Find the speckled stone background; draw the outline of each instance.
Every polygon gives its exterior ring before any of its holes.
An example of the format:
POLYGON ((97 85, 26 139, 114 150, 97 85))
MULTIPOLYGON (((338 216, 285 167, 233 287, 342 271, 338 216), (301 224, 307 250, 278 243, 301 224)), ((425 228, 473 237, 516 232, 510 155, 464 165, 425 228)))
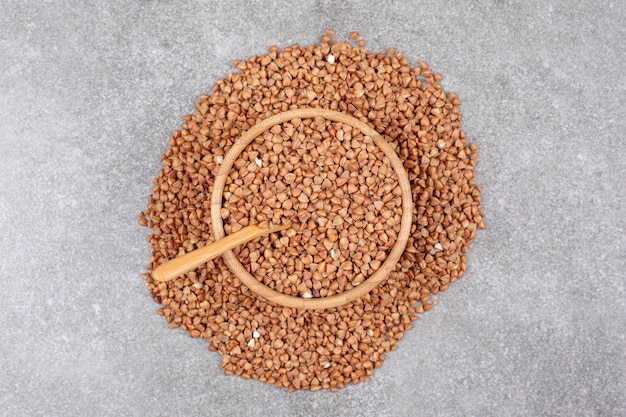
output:
POLYGON ((626 404, 626 7, 618 1, 341 1, 252 1, 135 1, 62 2, 38 1, 2 2, 0 14, 0 416, 625 416, 626 404), (230 70, 230 61, 265 52, 269 45, 316 44, 326 27, 334 28, 344 40, 352 29, 361 33, 371 51, 382 52, 389 46, 403 52, 414 66, 421 58, 444 77, 443 88, 457 93, 462 102, 463 126, 469 139, 479 145, 477 180, 483 190, 486 230, 480 231, 469 253, 467 274, 438 298, 440 303, 417 321, 369 382, 332 392, 287 392, 262 383, 222 375, 218 354, 208 351, 206 342, 168 328, 139 278, 149 261, 148 230, 136 226, 137 215, 145 206, 168 139, 203 92, 230 70))

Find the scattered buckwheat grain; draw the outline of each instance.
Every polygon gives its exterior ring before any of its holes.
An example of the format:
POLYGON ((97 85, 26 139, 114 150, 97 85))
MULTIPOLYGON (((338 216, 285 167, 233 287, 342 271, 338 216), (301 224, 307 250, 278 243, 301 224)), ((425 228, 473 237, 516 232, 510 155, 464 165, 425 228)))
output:
MULTIPOLYGON (((152 229, 150 271, 162 263, 213 241, 210 213, 210 195, 219 165, 234 141, 254 124, 274 114, 301 107, 318 107, 340 111, 367 122, 388 139, 404 163, 412 186, 414 206, 412 233, 402 258, 388 280, 361 299, 341 307, 320 311, 304 311, 276 306, 251 294, 231 273, 220 258, 169 282, 161 283, 144 274, 150 294, 161 306, 158 312, 174 328, 183 328, 192 336, 208 339, 210 349, 220 353, 225 373, 255 379, 292 390, 336 390, 349 384, 368 380, 419 314, 432 309, 431 295, 445 290, 465 272, 467 248, 483 224, 479 187, 473 182, 477 145, 467 144, 455 94, 442 91, 439 74, 433 74, 424 61, 412 68, 404 56, 390 47, 385 54, 368 53, 363 42, 331 42, 334 31, 327 30, 321 45, 272 47, 267 54, 232 62, 237 71, 216 82, 210 93, 201 95, 194 114, 186 116, 180 130, 175 131, 161 160, 163 165, 139 222, 152 229)), ((222 214, 227 234, 250 224, 292 222, 292 228, 255 240, 234 250, 240 260, 262 283, 284 293, 311 298, 341 293, 363 282, 383 263, 399 232, 401 201, 395 173, 371 139, 345 125, 321 119, 304 119, 276 125, 247 146, 234 165, 225 187, 222 214)), ((353 31, 348 38, 355 41, 359 35, 353 31)))

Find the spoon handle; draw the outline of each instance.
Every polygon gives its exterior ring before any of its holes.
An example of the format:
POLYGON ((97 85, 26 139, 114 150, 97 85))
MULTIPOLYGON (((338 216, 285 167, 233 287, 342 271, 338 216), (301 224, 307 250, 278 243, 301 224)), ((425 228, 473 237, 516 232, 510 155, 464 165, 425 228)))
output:
POLYGON ((165 282, 174 279, 221 255, 225 252, 254 239, 275 232, 286 229, 291 226, 288 224, 267 228, 262 228, 257 225, 251 225, 244 228, 204 247, 192 251, 168 261, 160 265, 152 271, 151 275, 156 281, 165 282))

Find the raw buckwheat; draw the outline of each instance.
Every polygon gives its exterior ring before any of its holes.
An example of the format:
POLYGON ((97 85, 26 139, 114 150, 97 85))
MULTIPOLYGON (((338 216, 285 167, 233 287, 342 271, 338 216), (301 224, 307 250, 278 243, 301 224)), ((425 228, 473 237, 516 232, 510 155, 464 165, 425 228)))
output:
MULTIPOLYGON (((411 237, 401 260, 385 282, 363 298, 337 309, 305 311, 276 306, 252 295, 231 273, 220 258, 170 282, 158 283, 144 273, 150 295, 162 305, 158 312, 174 328, 181 327, 193 337, 207 338, 210 350, 219 352, 225 373, 259 380, 289 389, 333 390, 368 379, 418 315, 433 308, 429 298, 462 276, 466 267, 466 253, 478 227, 483 229, 480 190, 473 180, 477 151, 476 144, 467 145, 455 94, 442 91, 439 74, 433 74, 424 61, 412 69, 404 56, 390 47, 385 55, 368 53, 362 43, 332 42, 333 31, 327 30, 320 45, 294 46, 280 50, 273 45, 267 54, 232 62, 237 71, 216 82, 210 94, 202 94, 193 115, 185 116, 181 129, 175 131, 161 160, 163 165, 139 222, 151 228, 151 268, 213 241, 210 214, 210 194, 218 166, 236 138, 260 120, 289 109, 319 107, 344 112, 369 123, 393 145, 410 177, 415 207, 411 237)), ((292 228, 253 241, 235 250, 240 261, 263 283, 284 293, 310 298, 336 294, 358 285, 382 265, 400 228, 401 202, 395 173, 371 139, 345 125, 320 119, 293 120, 273 127, 250 144, 235 162, 225 188, 222 214, 227 234, 247 225, 291 222, 292 228)), ((354 42, 359 35, 353 31, 349 37, 354 42)))

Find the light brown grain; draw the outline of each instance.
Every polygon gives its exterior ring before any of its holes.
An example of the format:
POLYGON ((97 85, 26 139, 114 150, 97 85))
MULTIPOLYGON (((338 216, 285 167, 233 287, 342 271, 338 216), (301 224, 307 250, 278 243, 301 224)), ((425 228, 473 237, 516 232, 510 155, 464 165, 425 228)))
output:
MULTIPOLYGON (((474 168, 477 156, 477 145, 467 144, 456 95, 442 91, 439 74, 434 74, 423 60, 413 69, 403 55, 390 48, 385 55, 367 52, 361 39, 355 47, 348 42, 332 42, 329 30, 322 45, 270 47, 267 54, 233 62, 236 71, 217 81, 209 94, 201 95, 194 115, 185 116, 181 128, 173 133, 146 209, 141 214, 139 223, 151 227, 151 269, 167 260, 212 242, 209 197, 217 169, 234 140, 259 120, 291 108, 318 107, 341 111, 366 121, 391 142, 409 174, 415 206, 412 234, 402 258, 388 280, 363 298, 338 309, 307 311, 278 307, 252 295, 218 259, 171 282, 157 283, 144 273, 149 293, 161 306, 158 312, 171 326, 208 340, 210 350, 220 353, 225 374, 255 379, 291 390, 337 390, 349 384, 368 380, 419 314, 434 308, 430 298, 460 278, 466 269, 466 252, 478 229, 484 227, 479 186, 474 183, 474 168)), ((294 228, 249 243, 237 250, 239 259, 265 284, 291 295, 322 297, 355 287, 380 267, 397 233, 400 204, 393 171, 366 137, 340 124, 314 119, 286 122, 251 143, 234 165, 224 195, 225 230, 232 232, 252 223, 294 221, 294 228)), ((359 39, 354 31, 349 40, 359 39)))

